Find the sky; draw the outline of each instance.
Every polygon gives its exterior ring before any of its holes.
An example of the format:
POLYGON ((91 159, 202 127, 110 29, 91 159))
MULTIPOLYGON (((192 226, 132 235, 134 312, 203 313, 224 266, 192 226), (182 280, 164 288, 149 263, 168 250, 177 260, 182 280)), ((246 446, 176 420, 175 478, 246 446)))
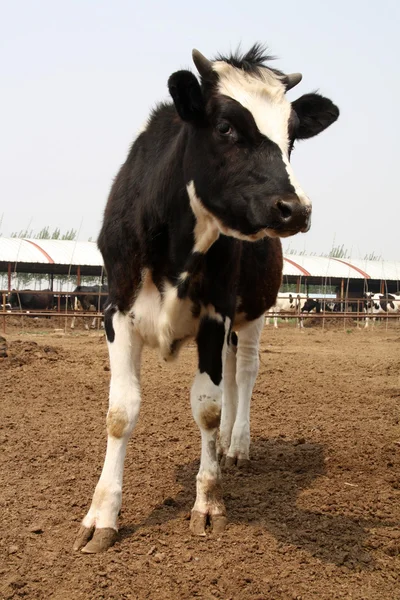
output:
POLYGON ((110 186, 137 132, 156 103, 168 99, 167 82, 169 75, 180 68, 193 68, 191 53, 193 46, 209 57, 236 49, 239 43, 244 51, 256 41, 264 42, 278 59, 274 66, 286 72, 303 72, 303 81, 288 94, 291 100, 316 89, 340 106, 340 120, 318 136, 298 143, 291 159, 296 177, 313 202, 312 230, 283 241, 284 250, 320 254, 343 244, 352 258, 362 258, 371 252, 387 260, 400 260, 399 229, 399 192, 397 177, 400 166, 398 101, 400 93, 399 59, 400 55, 400 1, 392 0, 375 3, 356 0, 327 3, 316 0, 259 1, 248 2, 204 0, 200 2, 99 0, 20 0, 16 2, 1 0, 0 45, 0 233, 5 236, 24 229, 38 231, 44 227, 77 230, 79 240, 96 239, 110 186))

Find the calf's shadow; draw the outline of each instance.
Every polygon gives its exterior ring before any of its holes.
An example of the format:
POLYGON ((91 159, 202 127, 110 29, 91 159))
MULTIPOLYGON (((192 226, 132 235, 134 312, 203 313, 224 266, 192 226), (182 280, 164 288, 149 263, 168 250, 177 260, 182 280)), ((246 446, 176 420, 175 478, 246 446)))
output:
MULTIPOLYGON (((353 570, 368 570, 373 568, 373 559, 366 544, 369 528, 398 526, 398 524, 329 513, 336 510, 327 497, 326 503, 316 501, 313 509, 301 508, 300 493, 312 487, 316 479, 326 474, 323 447, 316 443, 301 443, 280 438, 274 439, 259 438, 252 443, 251 452, 252 460, 248 470, 229 469, 223 471, 223 490, 229 523, 244 524, 263 529, 273 535, 279 543, 293 545, 328 563, 343 565, 353 570)), ((176 477, 182 489, 175 498, 168 498, 154 509, 144 522, 135 527, 121 525, 120 538, 129 537, 142 526, 160 525, 190 511, 194 503, 195 489, 195 479, 199 466, 198 460, 178 466, 176 477)))

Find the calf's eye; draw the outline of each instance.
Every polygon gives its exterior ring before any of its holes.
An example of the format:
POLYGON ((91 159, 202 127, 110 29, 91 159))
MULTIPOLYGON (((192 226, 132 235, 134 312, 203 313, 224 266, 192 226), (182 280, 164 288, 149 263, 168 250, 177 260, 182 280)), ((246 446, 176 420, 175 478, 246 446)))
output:
POLYGON ((232 129, 229 123, 225 122, 220 122, 222 123, 218 123, 217 128, 218 132, 222 135, 229 135, 232 133, 232 129))

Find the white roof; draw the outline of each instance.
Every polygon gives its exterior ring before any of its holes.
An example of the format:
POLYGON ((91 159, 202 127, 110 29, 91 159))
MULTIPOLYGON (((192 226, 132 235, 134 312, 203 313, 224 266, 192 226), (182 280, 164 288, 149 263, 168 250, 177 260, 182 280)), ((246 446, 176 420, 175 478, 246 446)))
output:
MULTIPOLYGON (((0 237, 0 263, 35 263, 63 265, 103 267, 102 257, 95 242, 81 242, 60 240, 25 239, 0 237)), ((355 279, 400 280, 400 262, 392 261, 371 261, 365 260, 332 258, 285 254, 283 276, 289 276, 355 279)))
POLYGON ((348 279, 349 278, 369 278, 368 273, 363 271, 362 274, 359 269, 353 267, 348 260, 336 259, 328 257, 307 256, 299 255, 291 255, 285 257, 284 275, 286 275, 286 267, 288 260, 295 264, 300 271, 299 275, 306 277, 312 276, 313 277, 338 278, 348 279))
POLYGON ((95 242, 79 242, 63 240, 53 240, 6 238, 0 237, 0 262, 23 263, 42 263, 64 265, 99 266, 103 265, 102 257, 95 242))

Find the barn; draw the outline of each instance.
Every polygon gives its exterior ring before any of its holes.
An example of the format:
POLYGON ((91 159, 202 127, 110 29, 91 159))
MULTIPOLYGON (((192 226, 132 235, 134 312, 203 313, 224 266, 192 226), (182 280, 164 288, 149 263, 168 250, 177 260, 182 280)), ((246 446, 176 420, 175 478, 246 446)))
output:
MULTIPOLYGON (((95 242, 10 238, 0 237, 0 286, 5 292, 17 287, 18 274, 32 274, 36 276, 34 285, 29 287, 57 289, 54 282, 61 278, 65 290, 81 283, 81 278, 87 277, 102 283, 106 276, 101 255, 95 242)), ((299 255, 284 253, 284 262, 282 291, 288 290, 306 293, 335 293, 338 298, 361 298, 364 292, 385 293, 397 293, 400 288, 400 261, 370 260, 299 255)))

